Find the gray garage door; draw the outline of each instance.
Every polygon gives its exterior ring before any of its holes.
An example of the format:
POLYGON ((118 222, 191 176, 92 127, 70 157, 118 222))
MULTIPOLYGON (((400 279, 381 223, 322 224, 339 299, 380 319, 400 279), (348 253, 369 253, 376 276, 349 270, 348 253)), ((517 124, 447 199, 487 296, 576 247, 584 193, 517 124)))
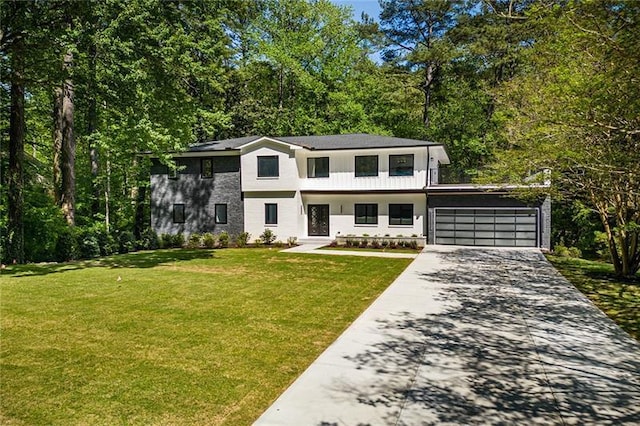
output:
POLYGON ((537 222, 538 218, 536 209, 459 209, 436 209, 435 216, 436 231, 435 236, 436 244, 455 245, 491 246, 514 247, 537 247, 537 222))

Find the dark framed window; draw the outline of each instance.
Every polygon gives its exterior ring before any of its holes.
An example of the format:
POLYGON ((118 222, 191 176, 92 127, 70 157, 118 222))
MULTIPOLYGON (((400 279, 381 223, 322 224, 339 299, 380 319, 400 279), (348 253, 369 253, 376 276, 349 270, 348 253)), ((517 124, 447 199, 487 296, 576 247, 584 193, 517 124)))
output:
POLYGON ((378 204, 355 204, 355 224, 378 224, 378 204))
POLYGON ((258 156, 258 177, 279 177, 279 167, 278 156, 258 156))
POLYGON ((215 223, 218 224, 227 224, 227 204, 215 204, 214 208, 215 212, 215 223))
POLYGON ((185 221, 185 205, 183 204, 173 204, 173 223, 184 223, 185 221))
POLYGON ((213 160, 210 158, 203 158, 201 161, 201 177, 204 178, 212 178, 213 176, 213 160))
POLYGON ((307 176, 310 178, 318 178, 329 177, 329 157, 320 157, 316 158, 308 158, 307 163, 307 176))
POLYGON ((412 176, 414 172, 414 154, 407 154, 405 155, 389 155, 389 176, 412 176))
POLYGON ((374 176, 378 176, 378 155, 372 155, 370 156, 355 156, 355 176, 358 177, 374 176))
POLYGON ((268 204, 265 204, 265 224, 269 224, 274 225, 278 223, 278 213, 277 204, 270 203, 266 203, 268 204))
POLYGON ((413 225, 413 204, 389 204, 389 225, 413 225))

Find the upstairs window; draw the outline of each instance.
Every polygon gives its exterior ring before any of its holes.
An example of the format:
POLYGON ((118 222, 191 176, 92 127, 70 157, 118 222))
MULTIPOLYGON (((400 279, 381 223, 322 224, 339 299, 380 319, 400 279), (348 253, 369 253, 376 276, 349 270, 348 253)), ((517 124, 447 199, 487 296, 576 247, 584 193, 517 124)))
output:
POLYGON ((307 176, 310 178, 320 178, 329 177, 329 157, 321 157, 317 158, 308 158, 307 165, 307 176))
POLYGON ((374 176, 378 176, 378 155, 373 155, 371 156, 355 156, 355 176, 358 177, 374 176))
POLYGON ((213 160, 210 158, 205 158, 201 160, 201 177, 204 178, 212 178, 213 176, 213 160))
POLYGON ((276 204, 269 203, 265 204, 265 224, 270 225, 276 225, 278 222, 278 217, 277 204, 276 204))
POLYGON ((279 169, 278 156, 258 156, 258 177, 279 177, 279 169))
POLYGON ((185 221, 185 205, 183 204, 174 204, 173 207, 173 223, 184 223, 185 221))
POLYGON ((389 204, 389 225, 413 225, 413 204, 389 204))
POLYGON ((389 176, 412 176, 414 172, 414 154, 407 154, 405 155, 389 155, 389 176))
POLYGON ((378 204, 355 204, 355 224, 378 224, 378 204))

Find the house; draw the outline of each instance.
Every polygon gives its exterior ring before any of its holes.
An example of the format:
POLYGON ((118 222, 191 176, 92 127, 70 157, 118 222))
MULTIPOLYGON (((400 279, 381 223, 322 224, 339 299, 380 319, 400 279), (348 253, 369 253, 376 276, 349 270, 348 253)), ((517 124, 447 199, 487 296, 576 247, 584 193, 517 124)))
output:
POLYGON ((300 239, 331 239, 340 235, 423 236, 429 244, 542 247, 550 248, 550 201, 546 199, 528 204, 509 196, 512 189, 464 184, 443 184, 439 173, 441 165, 450 164, 444 145, 426 141, 362 134, 325 136, 277 137, 255 136, 196 144, 174 157, 179 168, 176 172, 154 159, 151 171, 151 222, 156 233, 218 233, 226 231, 234 236, 246 230, 255 239, 268 228, 282 240, 292 237, 300 239))

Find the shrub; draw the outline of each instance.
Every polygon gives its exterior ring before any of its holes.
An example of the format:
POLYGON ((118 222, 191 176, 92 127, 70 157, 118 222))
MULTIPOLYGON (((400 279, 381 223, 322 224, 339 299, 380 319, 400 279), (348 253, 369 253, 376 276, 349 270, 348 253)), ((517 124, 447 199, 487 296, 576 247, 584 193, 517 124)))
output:
POLYGON ((209 233, 205 233, 202 238, 202 241, 205 248, 214 248, 216 243, 216 238, 213 234, 209 233))
POLYGON ((189 237, 187 245, 188 248, 199 248, 201 245, 202 238, 200 234, 196 233, 192 233, 189 237))
POLYGON ((135 237, 131 231, 122 231, 118 237, 119 253, 127 253, 135 250, 135 237))
POLYGON ((337 247, 338 245, 338 244, 337 240, 333 240, 333 242, 332 240, 328 246, 329 247, 337 247))
POLYGON ((381 245, 380 241, 376 238, 377 239, 373 239, 371 245, 373 248, 378 249, 382 246, 381 245))
POLYGON ((389 241, 387 240, 382 240, 380 244, 381 244, 382 248, 386 248, 389 244, 389 241))
POLYGON ((417 241, 413 240, 412 239, 409 243, 409 247, 414 250, 416 250, 418 249, 418 245, 417 241))
POLYGON ((228 247, 230 238, 229 234, 225 231, 222 231, 218 236, 218 242, 220 247, 224 248, 228 247))
POLYGON ((362 248, 366 248, 368 245, 368 239, 365 238, 361 240, 359 245, 361 249, 362 248))
POLYGON ((347 238, 349 239, 346 239, 345 243, 345 247, 349 248, 353 246, 354 244, 354 240, 347 238))
POLYGON ((398 246, 396 241, 391 241, 389 244, 389 248, 392 249, 396 249, 397 247, 398 246))
POLYGON ((262 245, 262 240, 258 238, 259 239, 255 239, 253 244, 254 244, 255 247, 261 247, 262 245))
POLYGON ((284 242, 280 240, 276 240, 278 241, 275 241, 274 246, 277 248, 283 248, 284 246, 284 242))
POLYGON ((55 249, 55 257, 56 261, 61 262, 69 261, 75 259, 77 251, 76 243, 76 239, 75 239, 71 229, 67 228, 62 230, 58 235, 56 242, 55 249))
POLYGON ((154 230, 150 228, 146 228, 142 233, 141 238, 138 243, 138 249, 149 249, 154 250, 159 248, 160 244, 158 236, 154 230))
POLYGON ((247 232, 241 232, 236 238, 235 242, 237 247, 245 247, 248 243, 250 239, 250 234, 247 232))
POLYGON ((580 249, 576 247, 566 247, 564 244, 560 243, 554 247, 554 254, 561 257, 574 258, 579 258, 582 254, 580 249))
POLYGON ((160 235, 159 240, 159 244, 160 248, 170 248, 172 244, 172 237, 169 233, 164 233, 160 235))
POLYGON ((183 234, 182 233, 178 233, 172 236, 172 242, 171 246, 175 248, 180 248, 184 246, 185 244, 185 238, 183 234))
MULTIPOLYGON (((297 245, 297 237, 293 236, 289 236, 287 240, 287 243, 289 247, 292 247, 297 245)), ((337 242, 336 243, 337 245, 337 242)))
POLYGON ((276 235, 274 234, 272 230, 267 228, 264 231, 260 236, 260 239, 267 245, 271 245, 274 241, 276 239, 276 235))
POLYGON ((88 259, 98 257, 101 255, 100 247, 98 242, 94 235, 86 234, 78 240, 78 257, 82 259, 88 259))

